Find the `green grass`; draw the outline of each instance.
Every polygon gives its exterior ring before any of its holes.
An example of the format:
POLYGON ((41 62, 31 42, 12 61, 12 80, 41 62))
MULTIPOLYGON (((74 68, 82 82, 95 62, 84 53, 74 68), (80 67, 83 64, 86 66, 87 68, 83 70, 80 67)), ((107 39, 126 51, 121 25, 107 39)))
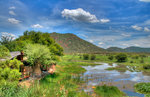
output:
POLYGON ((63 59, 68 61, 70 62, 74 62, 81 65, 100 65, 98 64, 93 63, 96 62, 102 62, 111 64, 114 63, 118 63, 116 64, 121 65, 118 67, 123 66, 122 65, 125 67, 117 68, 117 67, 115 68, 109 68, 106 70, 116 70, 114 69, 118 70, 123 71, 127 70, 126 66, 130 66, 132 68, 136 67, 135 70, 135 71, 139 71, 150 72, 150 71, 149 67, 148 69, 145 69, 144 66, 146 66, 150 65, 150 56, 149 54, 133 53, 125 53, 129 56, 128 57, 126 62, 117 62, 117 59, 116 61, 115 56, 118 54, 116 53, 111 53, 107 54, 96 54, 96 59, 94 60, 84 60, 82 56, 81 58, 82 54, 77 54, 67 55, 63 56, 63 59), (109 60, 109 56, 111 55, 114 56, 113 60, 109 60), (143 57, 143 58, 140 56, 144 55, 147 57, 143 57), (143 59, 143 63, 142 61, 143 59))
POLYGON ((136 91, 143 94, 150 94, 150 82, 148 83, 138 83, 134 85, 136 86, 134 86, 136 91))
POLYGON ((97 86, 94 91, 95 91, 96 94, 101 97, 123 97, 124 95, 124 93, 120 91, 117 87, 113 86, 108 86, 104 85, 102 86, 97 86))

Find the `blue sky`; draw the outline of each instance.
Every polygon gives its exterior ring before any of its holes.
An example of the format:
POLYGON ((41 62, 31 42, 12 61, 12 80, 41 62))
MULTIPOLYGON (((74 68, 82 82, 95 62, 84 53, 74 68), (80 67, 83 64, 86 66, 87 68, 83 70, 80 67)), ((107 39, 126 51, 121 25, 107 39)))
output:
POLYGON ((150 47, 150 0, 0 0, 0 33, 7 32, 13 34, 17 37, 23 34, 24 30, 33 30, 45 32, 71 33, 75 34, 80 37, 100 47, 107 48, 112 46, 123 47, 135 46, 146 47, 150 47))

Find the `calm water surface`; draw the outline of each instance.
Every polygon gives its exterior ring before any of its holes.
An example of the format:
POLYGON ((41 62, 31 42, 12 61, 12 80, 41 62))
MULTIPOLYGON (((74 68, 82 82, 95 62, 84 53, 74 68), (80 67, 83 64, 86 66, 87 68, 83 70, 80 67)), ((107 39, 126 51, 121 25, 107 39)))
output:
POLYGON ((129 96, 138 97, 144 97, 144 95, 142 94, 136 93, 134 90, 134 84, 140 82, 150 82, 150 75, 145 74, 141 72, 132 72, 128 71, 128 70, 124 72, 120 72, 115 70, 110 71, 106 70, 105 69, 109 67, 114 67, 118 65, 114 63, 115 64, 110 65, 106 63, 99 63, 103 65, 91 66, 82 66, 87 70, 83 75, 83 77, 88 79, 86 83, 83 87, 84 87, 84 91, 87 92, 91 92, 93 91, 92 87, 98 85, 104 85, 104 84, 117 86, 118 88, 129 96))

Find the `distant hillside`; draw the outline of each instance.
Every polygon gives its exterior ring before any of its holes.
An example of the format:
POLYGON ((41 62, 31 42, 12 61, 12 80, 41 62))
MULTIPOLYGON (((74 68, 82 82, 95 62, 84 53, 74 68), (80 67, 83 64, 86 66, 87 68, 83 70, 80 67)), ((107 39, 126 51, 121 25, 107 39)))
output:
POLYGON ((150 48, 144 48, 132 46, 130 47, 128 47, 124 49, 116 47, 112 47, 106 49, 109 51, 114 52, 146 52, 150 53, 150 48))
POLYGON ((111 47, 106 49, 109 51, 112 52, 124 52, 124 49, 117 47, 111 47))
POLYGON ((93 44, 82 39, 73 34, 70 33, 62 34, 57 33, 53 32, 55 33, 50 33, 51 37, 55 39, 55 41, 59 44, 64 48, 64 52, 67 53, 98 53, 105 52, 106 50, 102 48, 100 48, 95 45, 93 45, 93 44))

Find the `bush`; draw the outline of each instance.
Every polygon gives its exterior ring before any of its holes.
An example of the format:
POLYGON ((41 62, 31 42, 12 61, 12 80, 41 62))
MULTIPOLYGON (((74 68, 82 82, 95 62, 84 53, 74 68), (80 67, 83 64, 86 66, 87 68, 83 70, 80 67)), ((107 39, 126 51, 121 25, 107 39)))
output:
POLYGON ((138 83, 134 85, 136 91, 143 94, 150 94, 150 82, 148 83, 138 83))
POLYGON ((89 54, 83 54, 83 58, 84 60, 88 60, 89 58, 89 54))
POLYGON ((117 55, 116 58, 118 62, 126 62, 127 60, 127 55, 123 53, 121 53, 117 55))
POLYGON ((143 68, 146 69, 150 69, 150 65, 144 65, 143 68))
POLYGON ((19 71, 19 68, 22 63, 16 59, 12 60, 10 60, 0 63, 0 85, 5 83, 6 82, 18 82, 19 79, 21 74, 19 71))
POLYGON ((96 59, 96 55, 92 54, 94 55, 91 55, 91 60, 95 60, 96 59))
POLYGON ((4 58, 8 56, 10 56, 9 50, 4 46, 0 45, 0 58, 4 58))
POLYGON ((108 58, 109 60, 113 60, 114 56, 110 55, 108 58))
POLYGON ((97 86, 94 91, 97 93, 95 94, 97 94, 101 97, 113 97, 111 96, 116 97, 123 97, 124 93, 120 91, 117 87, 113 86, 108 86, 105 85, 101 86, 97 86))

